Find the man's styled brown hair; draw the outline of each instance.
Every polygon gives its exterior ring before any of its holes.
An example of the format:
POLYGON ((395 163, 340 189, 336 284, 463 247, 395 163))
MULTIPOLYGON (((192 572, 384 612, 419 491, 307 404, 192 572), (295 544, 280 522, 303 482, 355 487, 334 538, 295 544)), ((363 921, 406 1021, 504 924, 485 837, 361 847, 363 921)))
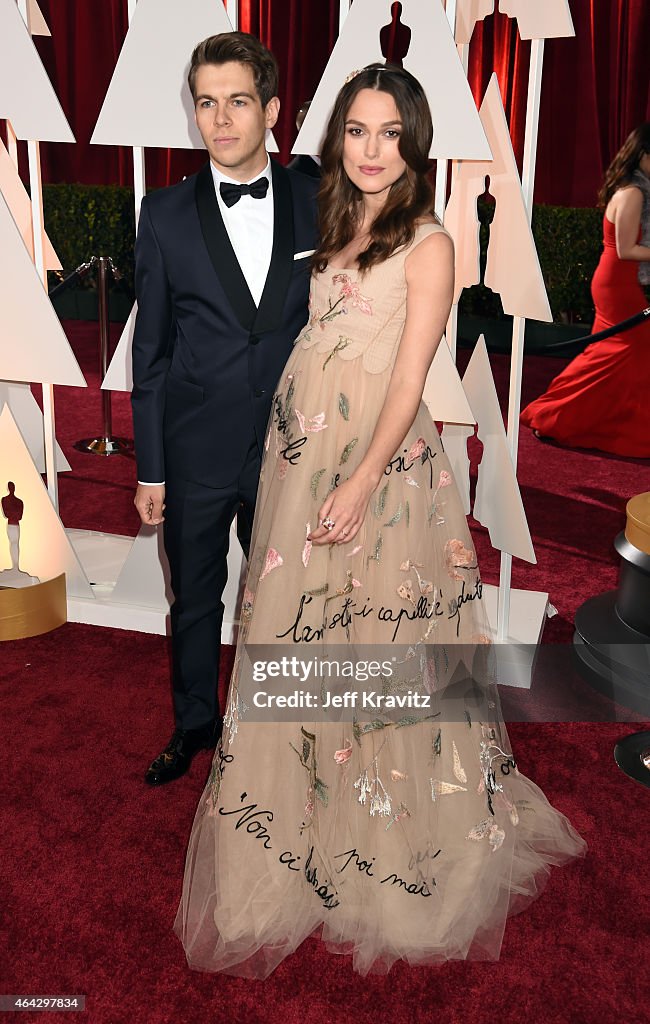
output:
POLYGON ((265 108, 272 97, 277 96, 279 75, 277 62, 273 54, 252 34, 234 31, 210 36, 198 44, 192 54, 188 76, 188 84, 194 100, 196 100, 195 82, 199 67, 208 64, 218 65, 230 62, 235 62, 248 65, 252 71, 256 90, 263 108, 265 108))

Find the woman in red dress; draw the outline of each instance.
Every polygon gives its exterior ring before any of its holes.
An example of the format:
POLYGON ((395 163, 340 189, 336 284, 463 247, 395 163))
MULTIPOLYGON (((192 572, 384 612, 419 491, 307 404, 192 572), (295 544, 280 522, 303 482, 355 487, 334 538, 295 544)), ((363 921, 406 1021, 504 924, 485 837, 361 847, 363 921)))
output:
MULTIPOLYGON (((532 428, 538 437, 551 439, 564 446, 590 448, 630 457, 650 458, 650 322, 649 318, 635 328, 591 344, 552 381, 547 391, 523 410, 520 422, 532 428)), ((639 265, 650 261, 650 246, 639 243, 641 225, 650 216, 650 122, 632 131, 608 169, 599 196, 599 203, 604 209, 604 249, 592 280, 591 290, 596 312, 592 333, 598 333, 642 311, 648 304, 638 278, 639 265)))

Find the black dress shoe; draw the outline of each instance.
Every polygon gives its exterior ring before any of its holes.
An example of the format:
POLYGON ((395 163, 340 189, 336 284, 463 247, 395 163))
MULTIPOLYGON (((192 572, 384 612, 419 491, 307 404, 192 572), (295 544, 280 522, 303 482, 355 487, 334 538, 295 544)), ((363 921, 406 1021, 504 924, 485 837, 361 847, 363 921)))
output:
POLYGON ((186 773, 195 754, 201 749, 212 749, 216 746, 222 731, 222 719, 218 719, 215 723, 199 729, 175 729, 168 745, 152 763, 145 774, 145 781, 151 785, 161 785, 174 780, 186 773))

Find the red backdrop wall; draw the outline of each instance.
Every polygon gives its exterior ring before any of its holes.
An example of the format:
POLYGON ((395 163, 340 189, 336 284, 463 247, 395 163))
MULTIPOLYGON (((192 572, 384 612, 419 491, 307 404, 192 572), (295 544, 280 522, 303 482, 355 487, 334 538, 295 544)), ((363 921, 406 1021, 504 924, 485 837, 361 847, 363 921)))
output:
MULTIPOLYGON (((535 201, 563 205, 593 205, 603 171, 627 134, 637 124, 650 118, 649 72, 650 32, 650 3, 646 0, 569 0, 577 35, 572 39, 548 40, 545 44, 535 201)), ((131 184, 131 153, 127 148, 90 146, 89 141, 127 29, 127 0, 38 0, 53 36, 35 41, 75 135, 77 145, 45 144, 41 147, 44 181, 131 184)), ((282 74, 281 91, 282 113, 276 133, 282 160, 287 161, 295 135, 294 115, 301 102, 313 94, 337 36, 339 0, 240 0, 240 29, 256 33, 277 54, 282 74)), ((475 28, 470 48, 469 81, 479 103, 492 70, 497 71, 517 158, 522 157, 530 44, 520 42, 515 22, 497 13, 475 28)), ((163 186, 199 168, 204 155, 187 151, 150 150, 146 158, 148 186, 163 186)), ((376 0, 385 4, 387 24, 391 20, 391 0, 376 0)))

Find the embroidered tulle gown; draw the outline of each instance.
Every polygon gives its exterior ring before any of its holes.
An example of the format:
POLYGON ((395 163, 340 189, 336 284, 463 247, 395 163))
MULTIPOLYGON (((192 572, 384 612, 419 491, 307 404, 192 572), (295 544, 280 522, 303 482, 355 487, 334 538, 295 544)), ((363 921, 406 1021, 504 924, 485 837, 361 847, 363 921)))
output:
MULTIPOLYGON (((342 546, 311 546, 307 538, 327 494, 354 471, 367 448, 384 401, 406 314, 406 249, 366 273, 330 266, 312 279, 309 322, 297 340, 278 387, 268 431, 238 643, 223 736, 190 834, 182 896, 175 926, 193 968, 263 978, 314 932, 335 952, 351 954, 357 971, 386 971, 397 958, 416 964, 461 958, 495 959, 499 954, 506 917, 537 895, 550 868, 584 852, 584 842, 534 783, 518 773, 493 687, 484 685, 484 701, 447 711, 359 707, 338 712, 340 720, 319 721, 310 709, 275 713, 273 723, 250 720, 251 695, 242 691, 246 644, 274 644, 276 654, 312 661, 349 650, 358 660, 397 651, 398 671, 354 686, 388 696, 430 694, 432 709, 452 680, 460 650, 489 653, 480 579, 469 531, 435 425, 424 404, 371 500, 360 532, 342 546)), ((258 688, 276 695, 301 689, 298 680, 271 676, 258 688)), ((412 245, 441 227, 421 224, 412 245)), ((334 690, 329 672, 318 680, 323 693, 334 690)))

